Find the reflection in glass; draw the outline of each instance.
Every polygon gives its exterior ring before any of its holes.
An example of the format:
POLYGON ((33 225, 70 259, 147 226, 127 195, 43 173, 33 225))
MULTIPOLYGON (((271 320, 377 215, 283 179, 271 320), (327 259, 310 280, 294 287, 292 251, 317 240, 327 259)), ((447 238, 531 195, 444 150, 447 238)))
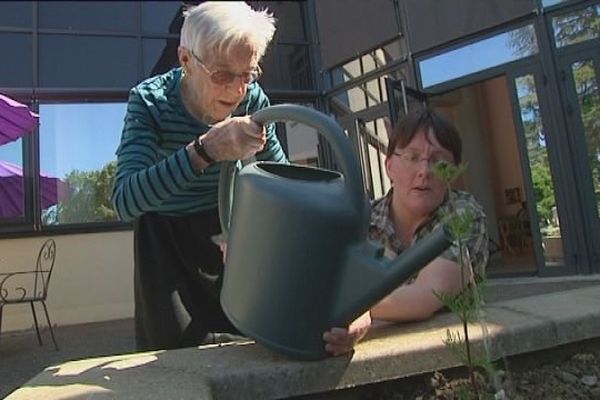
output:
POLYGON ((557 4, 564 2, 569 0, 542 0, 542 4, 544 7, 548 7, 553 6, 557 4))
POLYGON ((166 72, 172 68, 179 65, 177 54, 177 50, 179 43, 179 39, 142 39, 143 53, 142 52, 144 72, 144 77, 148 77, 166 72))
POLYGON ((553 178, 550 170, 545 137, 540 111, 535 82, 533 75, 525 75, 515 79, 520 110, 521 120, 525 137, 526 146, 535 196, 535 204, 542 240, 545 261, 547 266, 564 264, 561 229, 557 213, 553 178))
POLYGON ((436 56, 425 59, 418 62, 418 67, 420 71, 423 87, 425 88, 509 62, 538 53, 538 48, 533 25, 529 25, 524 27, 472 43, 436 56))
POLYGON ((571 65, 571 70, 573 77, 578 98, 580 116, 584 127, 584 135, 587 147, 588 155, 588 161, 591 169, 596 203, 597 217, 600 217, 600 108, 600 95, 597 78, 595 73, 594 64, 590 59, 586 61, 576 62, 571 65))
POLYGON ((262 64, 263 74, 259 81, 264 88, 271 89, 286 89, 309 90, 313 89, 314 87, 307 45, 277 45, 268 50, 263 59, 262 64))
POLYGON ((39 36, 39 63, 40 85, 45 87, 86 88, 94 87, 113 88, 131 88, 138 80, 138 42, 135 38, 119 37, 56 35, 44 34, 39 36))
MULTIPOLYGON (((318 133, 315 129, 304 124, 292 121, 277 122, 277 135, 291 163, 313 166, 318 166, 318 143, 319 145, 318 133)), ((310 103, 298 103, 301 105, 315 109, 314 104, 310 103)))
POLYGON ((50 176, 61 180, 54 183, 58 192, 58 203, 42 210, 42 224, 47 225, 116 221, 117 217, 109 200, 116 167, 115 151, 120 139, 126 107, 126 103, 84 103, 82 104, 40 104, 40 113, 40 155, 41 171, 50 176))
POLYGON ((109 1, 87 1, 83 2, 65 1, 56 1, 48 2, 42 1, 38 3, 39 26, 42 28, 52 28, 74 30, 99 31, 111 31, 132 32, 137 29, 135 14, 138 6, 136 2, 125 1, 121 2, 109 1))
POLYGON ((589 40, 600 37, 600 5, 595 5, 553 18, 552 22, 556 47, 561 47, 589 40))
POLYGON ((318 133, 315 129, 308 126, 291 121, 285 121, 285 130, 288 154, 290 162, 304 165, 317 166, 318 162, 318 133))
POLYGON ((141 25, 143 33, 178 34, 180 32, 183 21, 183 16, 181 12, 182 7, 181 2, 163 1, 145 1, 140 2, 141 8, 141 25))
POLYGON ((390 62, 407 56, 403 40, 397 39, 381 47, 368 52, 362 56, 351 60, 339 66, 332 68, 329 73, 331 87, 334 87, 350 80, 361 76, 384 66, 390 62))
POLYGON ((283 21, 287 22, 277 24, 277 28, 274 39, 279 43, 286 42, 286 43, 295 42, 303 42, 307 40, 306 36, 304 18, 304 2, 296 1, 249 1, 248 3, 256 10, 266 9, 273 14, 278 21, 283 21))
POLYGON ((32 2, 16 1, 3 1, 1 5, 2 9, 0 13, 0 26, 9 27, 16 27, 31 28, 32 22, 32 2))
POLYGON ((22 152, 22 139, 20 138, 14 141, 0 145, 0 223, 4 219, 18 218, 24 216, 24 209, 25 199, 22 152))
POLYGON ((0 87, 32 87, 32 34, 8 33, 0 33, 0 53, 4 55, 11 55, 9 56, 4 56, 0 62, 0 87))

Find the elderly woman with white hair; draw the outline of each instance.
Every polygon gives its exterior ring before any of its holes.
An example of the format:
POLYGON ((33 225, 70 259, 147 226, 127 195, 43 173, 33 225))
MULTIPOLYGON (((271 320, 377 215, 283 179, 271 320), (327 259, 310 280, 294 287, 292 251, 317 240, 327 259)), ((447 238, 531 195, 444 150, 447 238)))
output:
POLYGON ((261 72, 259 63, 275 31, 275 20, 269 12, 254 10, 244 2, 205 2, 186 11, 178 51, 180 67, 141 82, 131 90, 120 144, 117 150, 118 166, 112 197, 113 203, 122 220, 134 222, 134 281, 136 342, 138 350, 177 348, 213 342, 229 333, 237 333, 222 311, 219 301, 223 268, 220 250, 210 239, 220 232, 217 204, 220 161, 246 159, 254 155, 258 160, 288 161, 276 137, 274 124, 262 126, 251 119, 251 114, 270 105, 269 100, 256 81, 261 72))

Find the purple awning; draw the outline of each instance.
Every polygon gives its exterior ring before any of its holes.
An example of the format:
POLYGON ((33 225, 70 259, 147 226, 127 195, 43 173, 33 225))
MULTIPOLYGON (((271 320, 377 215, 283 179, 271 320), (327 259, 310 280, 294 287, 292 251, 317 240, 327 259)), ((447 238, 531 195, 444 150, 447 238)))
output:
POLYGON ((0 145, 19 139, 22 136, 34 129, 38 122, 38 115, 30 110, 27 106, 16 101, 4 95, 0 94, 0 145))
MULTIPOLYGON (((22 216, 24 213, 24 180, 22 168, 9 162, 0 160, 0 218, 10 218, 22 216)), ((41 208, 45 209, 65 199, 69 193, 69 188, 68 184, 57 178, 41 173, 40 178, 41 208)))

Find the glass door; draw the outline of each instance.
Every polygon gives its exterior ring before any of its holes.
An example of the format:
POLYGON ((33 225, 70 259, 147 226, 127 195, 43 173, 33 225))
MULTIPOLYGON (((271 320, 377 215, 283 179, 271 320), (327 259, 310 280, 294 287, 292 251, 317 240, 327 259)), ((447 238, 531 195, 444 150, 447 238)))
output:
POLYGON ((573 208, 566 199, 566 193, 570 190, 564 183, 568 171, 561 164, 561 141, 560 134, 554 127, 553 122, 547 112, 548 108, 547 98, 544 94, 544 80, 538 66, 534 64, 507 74, 509 90, 513 99, 513 114, 515 121, 527 201, 523 204, 528 231, 532 241, 539 275, 562 275, 574 272, 578 262, 576 250, 572 250, 572 244, 568 232, 572 232, 572 218, 573 208))
POLYGON ((584 272, 600 272, 600 250, 598 244, 600 240, 600 95, 598 80, 600 76, 600 49, 590 46, 563 52, 558 58, 558 65, 562 86, 562 99, 575 166, 574 178, 578 187, 577 193, 582 210, 584 235, 582 239, 587 244, 587 254, 589 265, 584 272))

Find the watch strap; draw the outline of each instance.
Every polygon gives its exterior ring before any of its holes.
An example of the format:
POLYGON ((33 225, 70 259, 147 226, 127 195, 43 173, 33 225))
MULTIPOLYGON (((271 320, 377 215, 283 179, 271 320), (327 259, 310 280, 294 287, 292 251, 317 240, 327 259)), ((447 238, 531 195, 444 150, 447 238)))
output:
POLYGON ((216 161, 211 157, 209 156, 202 142, 197 138, 193 140, 193 145, 194 149, 198 156, 199 156, 208 164, 212 164, 216 161))

